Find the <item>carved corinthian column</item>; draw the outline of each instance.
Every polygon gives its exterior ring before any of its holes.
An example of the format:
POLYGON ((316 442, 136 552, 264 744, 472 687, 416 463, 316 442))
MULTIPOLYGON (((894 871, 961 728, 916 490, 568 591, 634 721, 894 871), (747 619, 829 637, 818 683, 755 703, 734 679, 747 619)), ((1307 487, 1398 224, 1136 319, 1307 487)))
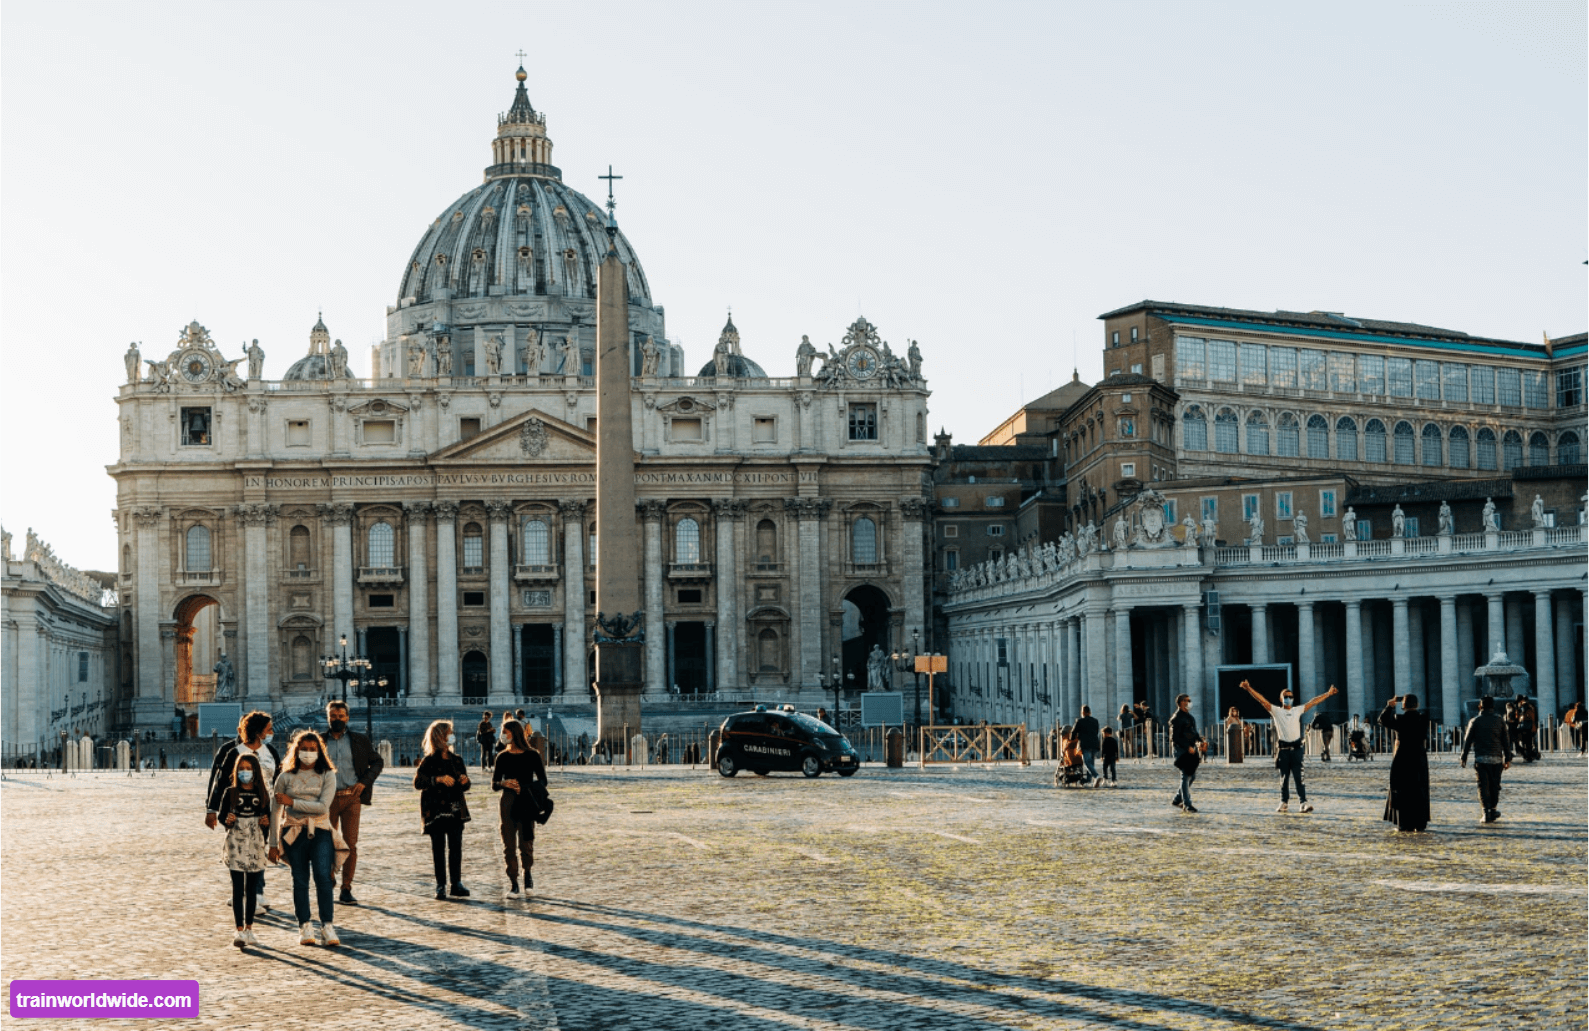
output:
POLYGON ((461 697, 457 606, 458 598, 456 571, 456 521, 459 505, 453 501, 435 502, 437 554, 437 627, 436 700, 438 704, 461 704, 461 697))

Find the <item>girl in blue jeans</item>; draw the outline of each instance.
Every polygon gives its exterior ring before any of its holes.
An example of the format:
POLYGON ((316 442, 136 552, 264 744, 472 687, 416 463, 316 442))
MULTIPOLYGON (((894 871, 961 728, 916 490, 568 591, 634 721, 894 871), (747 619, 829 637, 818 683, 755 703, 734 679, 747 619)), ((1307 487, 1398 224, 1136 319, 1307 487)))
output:
POLYGON ((274 861, 284 854, 293 874, 293 900, 296 919, 300 924, 300 944, 339 946, 340 939, 333 923, 333 884, 335 853, 329 814, 336 789, 336 777, 320 736, 307 728, 296 733, 274 785, 269 858, 274 861), (312 875, 321 925, 317 932, 312 924, 308 889, 312 875))

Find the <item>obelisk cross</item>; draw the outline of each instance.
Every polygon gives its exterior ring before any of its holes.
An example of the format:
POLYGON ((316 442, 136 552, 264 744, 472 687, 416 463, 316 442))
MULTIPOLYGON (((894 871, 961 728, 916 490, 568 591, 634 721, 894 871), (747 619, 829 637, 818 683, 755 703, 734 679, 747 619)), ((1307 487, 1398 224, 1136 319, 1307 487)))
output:
POLYGON ((613 193, 613 185, 615 180, 623 179, 623 176, 614 174, 610 164, 608 174, 597 177, 608 182, 609 195, 606 204, 608 211, 608 219, 607 229, 610 235, 616 231, 614 211, 616 202, 613 193))

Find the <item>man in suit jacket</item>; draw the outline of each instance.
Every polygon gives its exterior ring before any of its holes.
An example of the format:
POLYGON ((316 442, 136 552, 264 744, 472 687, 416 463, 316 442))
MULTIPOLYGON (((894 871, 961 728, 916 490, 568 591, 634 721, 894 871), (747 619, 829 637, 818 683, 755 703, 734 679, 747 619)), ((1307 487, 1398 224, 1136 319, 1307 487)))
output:
POLYGON ((1509 767, 1512 756, 1509 730, 1503 718, 1495 713, 1493 696, 1485 695, 1479 701, 1480 712, 1467 726, 1463 742, 1460 763, 1465 769, 1470 751, 1474 754, 1476 775, 1483 813, 1483 823, 1495 822, 1499 817, 1498 802, 1502 771, 1509 767))
POLYGON ((348 725, 349 710, 345 702, 335 699, 326 706, 328 729, 326 736, 327 758, 336 769, 337 788, 329 814, 331 825, 339 830, 348 847, 348 854, 342 869, 342 884, 338 900, 343 904, 358 905, 350 889, 357 863, 360 815, 362 807, 371 803, 373 784, 384 768, 384 761, 367 736, 351 730, 348 725))
POLYGON ((1091 715, 1090 706, 1084 705, 1081 709, 1081 716, 1074 725, 1073 733, 1077 740, 1082 753, 1084 765, 1090 778, 1091 786, 1096 787, 1100 781, 1095 765, 1096 758, 1101 748, 1101 729, 1099 721, 1091 715))

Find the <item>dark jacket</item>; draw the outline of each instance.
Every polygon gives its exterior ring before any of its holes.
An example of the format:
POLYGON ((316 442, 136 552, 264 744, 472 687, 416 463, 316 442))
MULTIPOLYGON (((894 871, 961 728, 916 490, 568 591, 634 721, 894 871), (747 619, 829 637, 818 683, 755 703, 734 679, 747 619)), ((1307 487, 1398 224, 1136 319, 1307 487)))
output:
POLYGON ((1169 721, 1172 751, 1178 756, 1197 745, 1203 739, 1198 732, 1195 718, 1190 712, 1177 709, 1169 721))
POLYGON ((437 820, 445 818, 467 822, 471 819, 465 794, 473 784, 460 784, 468 775, 467 764, 455 751, 444 756, 437 754, 426 755, 415 770, 414 787, 421 791, 420 804, 423 825, 426 833, 431 833, 437 820), (437 778, 450 775, 456 782, 451 786, 439 784, 437 778))
POLYGON ((1097 752, 1100 748, 1100 735, 1101 727, 1099 721, 1091 715, 1079 718, 1073 727, 1073 732, 1078 741, 1079 747, 1085 752, 1097 752))
MULTIPOLYGON (((344 732, 349 742, 353 757, 354 774, 362 786, 360 797, 361 804, 366 806, 371 804, 374 783, 384 769, 384 761, 367 736, 350 729, 344 732)), ((321 731, 322 736, 329 736, 329 731, 321 731)))
MULTIPOLYGON (((234 738, 219 749, 212 762, 206 796, 208 813, 219 813, 223 794, 231 785, 239 748, 244 744, 240 739, 234 738)), ((281 762, 281 755, 271 743, 265 743, 265 748, 274 759, 279 770, 281 762)))
POLYGON ((540 754, 532 748, 522 753, 503 752, 493 768, 492 791, 505 792, 514 821, 521 823, 536 819, 545 808, 548 797, 546 768, 540 754), (518 792, 502 787, 503 779, 517 779, 522 789, 518 792))
POLYGON ((1471 752, 1478 757, 1504 755, 1505 762, 1510 763, 1513 756, 1508 729, 1503 718, 1491 711, 1482 712, 1470 721, 1465 731, 1460 759, 1465 762, 1471 752))

